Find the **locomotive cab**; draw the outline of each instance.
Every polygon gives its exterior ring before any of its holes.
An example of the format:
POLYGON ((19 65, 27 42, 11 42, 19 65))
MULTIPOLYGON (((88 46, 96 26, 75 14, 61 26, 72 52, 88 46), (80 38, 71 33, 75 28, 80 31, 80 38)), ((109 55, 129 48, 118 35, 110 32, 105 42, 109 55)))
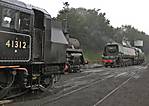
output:
MULTIPOLYGON (((31 15, 33 14, 32 12, 27 10, 28 9, 20 8, 23 10, 18 11, 18 9, 16 9, 16 6, 8 4, 6 1, 1 0, 0 5, 0 14, 1 12, 0 21, 0 37, 1 35, 0 44, 1 44, 0 47, 1 50, 0 55, 0 60, 1 64, 5 65, 10 64, 15 64, 20 63, 29 62, 31 58, 31 27, 30 29, 31 23, 31 15)), ((24 6, 23 4, 20 5, 24 6)))

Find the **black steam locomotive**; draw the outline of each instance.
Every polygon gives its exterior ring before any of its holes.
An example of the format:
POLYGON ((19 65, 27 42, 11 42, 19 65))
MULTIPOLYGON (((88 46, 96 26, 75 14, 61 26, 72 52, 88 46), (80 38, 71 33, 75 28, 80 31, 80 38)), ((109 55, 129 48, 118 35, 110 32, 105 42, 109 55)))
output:
POLYGON ((0 51, 0 98, 2 98, 9 94, 15 94, 15 91, 20 92, 26 88, 35 89, 40 89, 44 91, 51 87, 56 80, 58 75, 63 71, 66 60, 66 49, 68 43, 60 27, 57 27, 56 22, 52 22, 49 14, 43 9, 38 8, 24 3, 16 0, 1 0, 0 3, 0 51))
POLYGON ((68 46, 67 50, 66 51, 66 56, 67 60, 66 64, 68 68, 66 68, 68 69, 64 71, 71 72, 79 72, 81 68, 81 66, 85 64, 85 59, 84 58, 83 51, 80 47, 80 43, 77 39, 73 38, 69 38, 71 37, 67 38, 69 43, 68 46))

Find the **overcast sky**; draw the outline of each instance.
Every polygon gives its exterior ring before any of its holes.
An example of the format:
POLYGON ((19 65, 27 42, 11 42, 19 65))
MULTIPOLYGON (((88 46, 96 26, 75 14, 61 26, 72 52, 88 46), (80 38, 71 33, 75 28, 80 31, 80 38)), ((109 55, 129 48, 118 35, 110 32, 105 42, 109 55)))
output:
POLYGON ((148 0, 20 0, 22 1, 45 9, 50 13, 52 17, 56 17, 59 10, 61 10, 63 7, 63 2, 69 2, 70 6, 75 8, 82 7, 89 9, 98 8, 96 9, 101 9, 101 11, 106 13, 106 18, 110 20, 110 24, 115 27, 119 27, 122 25, 131 25, 138 29, 138 30, 143 31, 149 35, 149 14, 148 9, 149 11, 149 5, 148 0))

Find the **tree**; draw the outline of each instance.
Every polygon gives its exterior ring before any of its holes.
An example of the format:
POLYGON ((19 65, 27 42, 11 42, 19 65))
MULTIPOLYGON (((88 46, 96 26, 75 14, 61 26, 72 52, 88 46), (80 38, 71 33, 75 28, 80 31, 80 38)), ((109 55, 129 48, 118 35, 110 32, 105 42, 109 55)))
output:
MULTIPOLYGON (((68 14, 68 24, 69 32, 71 36, 76 38, 80 41, 82 46, 84 49, 88 49, 96 51, 103 48, 103 44, 105 44, 106 43, 108 38, 112 37, 113 32, 114 34, 114 29, 111 25, 110 27, 110 22, 107 18, 106 20, 105 15, 107 14, 100 12, 100 9, 88 9, 88 10, 84 8, 69 8, 68 11, 70 11, 66 14, 68 14)), ((57 20, 59 20, 63 22, 65 18, 66 13, 64 9, 60 11, 57 17, 57 20)))
MULTIPOLYGON (((100 9, 94 9, 76 8, 67 8, 68 27, 70 35, 71 36, 78 39, 80 41, 81 45, 84 50, 99 51, 97 50, 102 51, 105 44, 105 43, 109 42, 114 41, 121 43, 122 42, 122 38, 125 37, 132 42, 135 40, 142 39, 144 42, 144 48, 145 52, 149 53, 149 46, 147 46, 147 42, 149 42, 149 36, 145 36, 147 35, 145 33, 134 28, 133 26, 129 25, 122 25, 121 27, 117 28, 112 28, 114 27, 110 25, 110 21, 105 17, 106 15, 106 13, 104 13, 100 12, 100 9)), ((63 22, 64 23, 66 15, 66 11, 67 10, 64 9, 60 10, 58 15, 57 15, 56 19, 63 22)))

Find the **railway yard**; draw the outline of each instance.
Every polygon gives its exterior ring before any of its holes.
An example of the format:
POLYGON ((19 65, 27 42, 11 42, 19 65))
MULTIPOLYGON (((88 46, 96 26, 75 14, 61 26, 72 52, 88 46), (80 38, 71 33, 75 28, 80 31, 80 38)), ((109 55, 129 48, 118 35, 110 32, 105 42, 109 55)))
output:
MULTIPOLYGON (((97 31, 89 27, 91 21, 86 18, 80 18, 84 24, 76 27, 82 32, 76 31, 78 35, 74 37, 72 32, 70 32, 68 22, 69 3, 65 2, 63 7, 65 15, 62 19, 56 18, 52 18, 50 14, 44 9, 16 0, 0 0, 0 10, 1 14, 0 19, 0 50, 1 48, 0 57, 0 106, 149 106, 148 97, 149 99, 149 77, 148 79, 149 71, 148 64, 143 62, 148 59, 145 56, 144 45, 144 40, 137 40, 131 45, 131 40, 122 38, 121 41, 115 41, 111 34, 116 35, 124 35, 119 33, 109 25, 109 20, 105 19, 105 13, 98 13, 98 11, 92 10, 87 11, 87 14, 97 14, 97 26, 100 26, 97 31), (104 38, 99 41, 97 35, 104 35, 104 33, 109 36, 109 40, 104 38), (94 44, 94 38, 96 38, 95 42, 99 42, 102 41, 103 44, 94 44), (103 51, 95 54, 91 53, 99 50, 103 51), (93 39, 86 35, 85 32, 93 37, 93 39), (100 45, 97 49, 94 45, 100 45), (103 24, 99 21, 104 19, 103 24), (105 33, 107 28, 110 32, 105 33), (90 40, 92 44, 87 45, 90 40), (88 22, 84 23, 84 20, 88 20, 88 22), (83 34, 82 29, 86 29, 83 34), (104 48, 103 49, 104 43, 107 43, 104 48), (102 64, 92 64, 99 62, 102 64), (103 28, 105 31, 99 31, 103 28), (95 50, 91 50, 93 46, 95 50), (106 29, 102 26, 107 26, 106 29), (83 39, 81 39, 80 33, 83 39), (81 44, 85 44, 82 47, 81 44), (93 60, 89 58, 90 56, 93 60)), ((74 23, 78 23, 76 18, 74 23)))
POLYGON ((35 92, 30 92, 30 91, 21 96, 11 99, 11 98, 4 100, 0 100, 0 105, 5 106, 148 106, 149 102, 147 98, 149 97, 148 90, 149 92, 149 83, 148 85, 149 80, 148 76, 149 74, 148 65, 139 65, 135 66, 124 67, 110 68, 99 67, 93 68, 87 68, 81 69, 81 72, 75 73, 70 73, 62 75, 59 81, 55 84, 54 88, 44 93, 33 91, 35 92))

